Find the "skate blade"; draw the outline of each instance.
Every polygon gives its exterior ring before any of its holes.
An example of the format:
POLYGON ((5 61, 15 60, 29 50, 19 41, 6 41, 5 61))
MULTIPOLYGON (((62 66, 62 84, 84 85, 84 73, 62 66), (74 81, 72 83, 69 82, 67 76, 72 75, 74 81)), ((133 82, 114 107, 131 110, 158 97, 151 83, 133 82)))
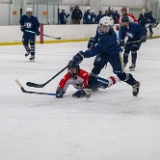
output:
POLYGON ((31 60, 29 61, 31 62, 35 62, 35 59, 31 60))
POLYGON ((92 90, 90 89, 84 89, 84 90, 86 94, 85 96, 86 98, 90 98, 92 94, 92 90))
POLYGON ((135 68, 130 69, 129 67, 129 71, 135 71, 135 68))

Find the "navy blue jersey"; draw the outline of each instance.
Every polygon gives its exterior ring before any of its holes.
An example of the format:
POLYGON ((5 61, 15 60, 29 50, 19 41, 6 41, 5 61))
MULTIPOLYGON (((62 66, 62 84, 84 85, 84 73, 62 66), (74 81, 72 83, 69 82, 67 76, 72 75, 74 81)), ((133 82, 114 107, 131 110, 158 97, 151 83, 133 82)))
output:
POLYGON ((141 13, 139 16, 138 22, 141 26, 145 27, 145 26, 147 22, 147 17, 146 13, 144 14, 141 13))
POLYGON ((151 13, 147 13, 146 15, 148 24, 149 23, 154 23, 152 24, 156 23, 156 19, 154 17, 151 13))
POLYGON ((133 22, 130 22, 129 25, 129 30, 127 27, 121 26, 120 29, 120 39, 125 40, 123 39, 127 36, 126 35, 128 36, 128 41, 132 40, 131 41, 142 39, 141 38, 141 37, 146 36, 147 33, 146 28, 145 28, 138 24, 133 22))
POLYGON ((93 24, 94 23, 96 22, 96 14, 91 14, 91 18, 93 24))
POLYGON ((66 24, 67 20, 66 20, 70 15, 68 13, 68 16, 65 12, 61 12, 59 15, 60 20, 60 24, 66 24))
POLYGON ((38 20, 35 16, 31 16, 31 18, 27 18, 29 17, 27 15, 23 15, 20 20, 19 22, 21 26, 26 26, 26 29, 37 33, 39 29, 39 25, 40 25, 38 20))
POLYGON ((99 32, 96 32, 95 40, 96 39, 98 41, 96 46, 94 47, 90 50, 88 50, 84 52, 85 56, 85 58, 87 58, 95 56, 101 53, 103 53, 107 55, 107 54, 109 55, 120 54, 118 53, 122 51, 122 50, 120 46, 117 41, 117 35, 114 30, 110 30, 109 33, 105 34, 99 34, 99 32))
POLYGON ((92 22, 92 16, 90 12, 86 12, 84 15, 84 19, 86 24, 91 24, 92 22))
POLYGON ((100 19, 104 16, 99 14, 98 14, 96 18, 96 22, 99 23, 100 19))

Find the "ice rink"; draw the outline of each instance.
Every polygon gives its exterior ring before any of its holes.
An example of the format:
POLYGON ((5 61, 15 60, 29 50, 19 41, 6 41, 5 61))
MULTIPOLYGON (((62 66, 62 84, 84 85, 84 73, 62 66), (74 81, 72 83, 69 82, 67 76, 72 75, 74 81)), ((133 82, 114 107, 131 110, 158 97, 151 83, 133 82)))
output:
MULTIPOLYGON (((54 96, 40 95, 35 95, 22 93, 20 89, 15 82, 15 78, 19 80, 26 90, 49 92, 55 93, 56 88, 60 79, 62 78, 66 71, 62 73, 43 88, 30 88, 25 85, 28 81, 40 84, 45 82, 66 66, 69 60, 80 50, 85 50, 88 42, 74 43, 44 44, 36 44, 36 58, 35 62, 30 62, 24 55, 25 51, 22 45, 12 46, 0 46, 0 160, 159 160, 160 158, 160 39, 147 40, 142 46, 138 54, 137 66, 136 71, 132 72, 134 77, 141 82, 140 92, 137 98, 132 96, 132 87, 122 82, 119 83, 106 90, 100 90, 92 95, 90 99, 83 98, 79 99, 72 98, 72 94, 76 91, 74 88, 70 87, 65 95, 63 99, 58 99, 54 96)), ((94 58, 84 59, 80 67, 90 72, 92 68, 94 58)), ((113 75, 111 66, 108 64, 107 68, 102 70, 100 76, 106 78, 111 75, 113 75)), ((126 68, 126 72, 129 72, 128 67, 131 63, 130 60, 126 68)))

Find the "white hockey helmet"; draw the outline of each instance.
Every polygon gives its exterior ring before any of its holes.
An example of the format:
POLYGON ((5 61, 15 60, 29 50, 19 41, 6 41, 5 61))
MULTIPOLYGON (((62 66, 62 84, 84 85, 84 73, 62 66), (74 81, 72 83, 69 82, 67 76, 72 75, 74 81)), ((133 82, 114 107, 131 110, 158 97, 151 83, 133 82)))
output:
POLYGON ((99 22, 99 25, 98 30, 99 34, 105 34, 109 32, 113 27, 114 23, 114 21, 112 17, 105 16, 101 18, 99 22), (104 29, 104 26, 108 26, 106 27, 104 29))
POLYGON ((114 23, 114 22, 113 18, 108 16, 105 16, 101 18, 99 22, 99 25, 104 25, 109 27, 113 27, 114 23))
POLYGON ((32 8, 28 8, 27 7, 26 12, 32 12, 32 8))

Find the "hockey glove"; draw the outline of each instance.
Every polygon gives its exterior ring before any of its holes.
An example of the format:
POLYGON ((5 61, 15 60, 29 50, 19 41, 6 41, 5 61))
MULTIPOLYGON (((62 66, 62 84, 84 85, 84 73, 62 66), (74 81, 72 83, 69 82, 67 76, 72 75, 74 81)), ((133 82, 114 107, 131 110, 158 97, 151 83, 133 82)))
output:
POLYGON ((39 30, 38 32, 37 30, 36 35, 39 36, 40 34, 39 30))
POLYGON ((88 49, 90 49, 94 47, 97 42, 95 38, 91 37, 88 43, 88 49))
POLYGON ((76 65, 77 65, 82 62, 85 57, 84 55, 85 55, 83 51, 80 51, 73 57, 72 62, 76 65))
POLYGON ((124 44, 124 40, 120 40, 119 44, 121 45, 119 46, 124 46, 125 42, 124 44))
POLYGON ((144 37, 141 37, 141 42, 146 42, 146 36, 142 36, 144 37))
POLYGON ((75 92, 72 96, 72 97, 79 98, 84 97, 86 94, 84 90, 82 90, 75 92))
POLYGON ((65 93, 62 88, 58 88, 56 92, 56 97, 58 98, 62 98, 64 93, 65 93))
POLYGON ((24 32, 26 30, 26 26, 20 26, 21 31, 24 32))

